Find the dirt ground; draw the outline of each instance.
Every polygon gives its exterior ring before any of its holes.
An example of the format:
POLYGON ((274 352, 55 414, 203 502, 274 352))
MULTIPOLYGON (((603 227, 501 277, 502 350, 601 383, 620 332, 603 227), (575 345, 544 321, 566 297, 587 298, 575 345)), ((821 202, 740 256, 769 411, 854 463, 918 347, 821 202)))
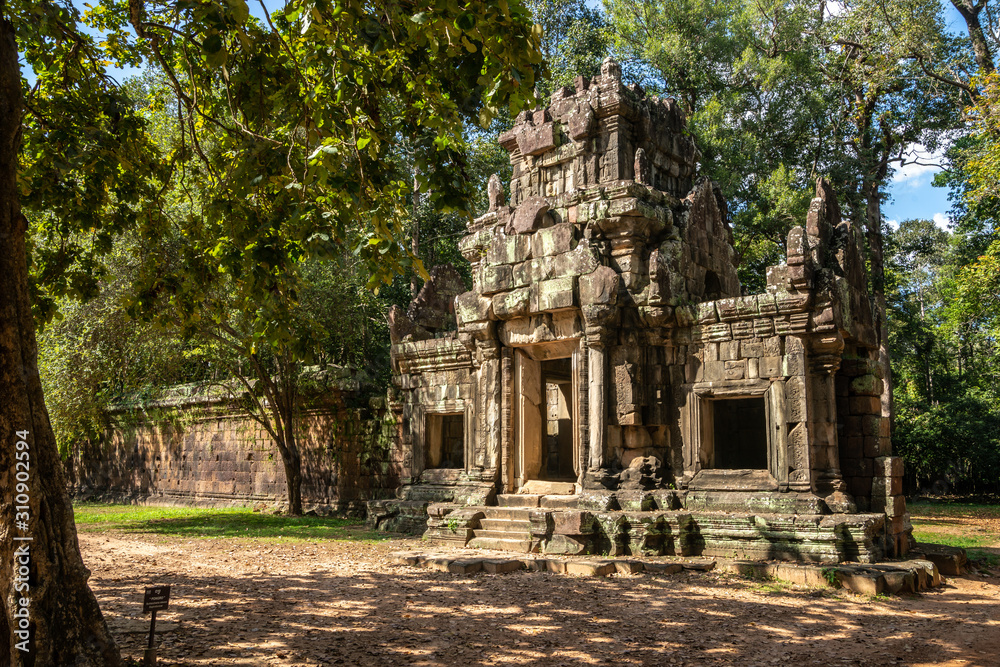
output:
POLYGON ((466 577, 393 565, 388 554, 400 550, 428 550, 419 540, 291 542, 242 539, 189 539, 154 535, 84 532, 79 536, 85 560, 93 572, 91 583, 125 656, 141 659, 149 618, 141 614, 142 591, 147 584, 172 584, 170 610, 159 614, 157 623, 169 630, 158 636, 160 665, 457 665, 464 666, 509 665, 935 665, 996 667, 1000 662, 1000 577, 977 574, 948 580, 944 587, 919 595, 874 599, 836 591, 798 588, 776 582, 756 582, 717 572, 582 578, 531 572, 466 577))

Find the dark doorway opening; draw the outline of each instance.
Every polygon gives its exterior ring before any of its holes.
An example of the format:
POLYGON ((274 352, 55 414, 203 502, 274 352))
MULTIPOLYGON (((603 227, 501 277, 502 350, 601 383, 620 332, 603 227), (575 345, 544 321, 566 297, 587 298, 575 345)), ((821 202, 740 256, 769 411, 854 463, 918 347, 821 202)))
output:
POLYGON ((464 414, 449 414, 445 415, 435 414, 427 416, 427 445, 426 468, 464 468, 464 414))
POLYGON ((713 401, 713 412, 714 469, 768 469, 768 451, 765 401, 762 397, 718 400, 713 401))
POLYGON ((574 461, 572 410, 573 401, 572 392, 572 362, 570 358, 541 361, 541 369, 544 403, 543 424, 544 432, 542 458, 542 473, 545 479, 551 481, 575 481, 576 477, 574 461))

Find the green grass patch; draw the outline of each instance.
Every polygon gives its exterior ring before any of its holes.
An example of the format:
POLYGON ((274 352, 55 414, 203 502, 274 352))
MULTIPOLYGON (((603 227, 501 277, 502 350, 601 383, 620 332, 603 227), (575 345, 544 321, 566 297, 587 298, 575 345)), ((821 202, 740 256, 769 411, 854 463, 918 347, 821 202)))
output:
POLYGON ((991 536, 987 535, 982 537, 954 534, 942 532, 933 532, 923 531, 915 527, 913 533, 915 540, 919 542, 939 544, 967 549, 989 547, 997 540, 991 536))
POLYGON ((948 502, 914 502, 908 504, 914 529, 914 536, 917 541, 940 544, 966 549, 969 560, 974 567, 990 569, 1000 566, 1000 506, 970 503, 948 502))
POLYGON ((225 509, 92 504, 76 504, 74 511, 78 529, 83 532, 120 532, 192 538, 244 538, 309 541, 328 540, 381 541, 388 539, 386 535, 365 530, 358 519, 308 516, 296 517, 256 512, 242 508, 229 508, 225 509))
POLYGON ((994 505, 954 502, 949 502, 917 500, 907 502, 907 509, 913 515, 932 517, 972 517, 1000 519, 1000 505, 994 505))

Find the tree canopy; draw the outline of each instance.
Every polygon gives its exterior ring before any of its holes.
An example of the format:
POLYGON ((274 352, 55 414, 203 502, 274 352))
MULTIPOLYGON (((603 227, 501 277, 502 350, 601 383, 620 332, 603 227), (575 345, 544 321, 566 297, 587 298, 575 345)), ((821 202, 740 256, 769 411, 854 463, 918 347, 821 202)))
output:
MULTIPOLYGON (((300 280, 309 261, 349 254, 366 267, 373 284, 417 260, 407 251, 404 200, 414 180, 391 150, 404 134, 410 141, 417 182, 437 211, 468 209, 464 132, 467 122, 486 122, 509 105, 516 112, 534 99, 535 78, 541 70, 540 33, 518 3, 290 1, 271 17, 252 18, 245 0, 103 0, 83 13, 69 1, 0 0, 0 238, 5 280, 0 295, 0 334, 5 342, 0 359, 0 394, 12 399, 1 421, 0 468, 8 475, 19 439, 32 451, 30 525, 37 527, 33 545, 32 652, 18 651, 12 577, 3 576, 0 650, 12 663, 69 664, 81 654, 102 665, 120 665, 120 658, 86 583, 55 439, 44 407, 30 302, 43 322, 52 318, 59 296, 92 297, 112 269, 103 259, 126 230, 163 244, 145 243, 134 267, 138 286, 128 312, 172 319, 185 333, 207 322, 222 328, 235 308, 247 322, 248 349, 301 361, 312 354, 285 325, 297 311, 300 280), (106 63, 145 64, 160 78, 144 96, 107 76, 106 63)), ((4 575, 13 561, 11 540, 3 539, 4 575)), ((12 498, 0 500, 3 516, 13 517, 12 498)))

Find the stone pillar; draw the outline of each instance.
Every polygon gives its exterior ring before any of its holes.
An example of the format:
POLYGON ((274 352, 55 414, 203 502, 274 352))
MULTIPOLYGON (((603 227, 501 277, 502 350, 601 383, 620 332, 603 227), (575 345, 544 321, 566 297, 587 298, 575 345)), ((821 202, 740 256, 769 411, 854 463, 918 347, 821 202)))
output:
POLYGON ((499 346, 494 340, 477 341, 477 358, 479 362, 477 377, 477 438, 474 462, 475 466, 484 470, 495 470, 499 466, 501 443, 501 379, 499 346))
POLYGON ((837 430, 836 389, 835 376, 840 364, 845 342, 839 334, 826 334, 812 337, 809 341, 807 385, 808 390, 809 436, 814 491, 825 500, 830 509, 836 513, 852 513, 857 511, 841 474, 837 430))
POLYGON ((607 365, 607 346, 618 314, 617 299, 622 280, 615 270, 606 266, 600 266, 591 273, 580 277, 579 290, 581 309, 584 316, 588 362, 588 453, 584 485, 594 487, 604 486, 606 476, 601 470, 605 464, 605 448, 608 418, 607 399, 608 394, 607 365))
POLYGON ((608 424, 607 401, 608 388, 606 379, 607 375, 607 350, 604 332, 598 331, 592 334, 588 332, 587 344, 589 352, 588 359, 589 436, 587 469, 593 471, 604 467, 604 449, 608 424))
POLYGON ((796 492, 812 492, 812 458, 811 437, 805 356, 805 347, 801 337, 789 335, 785 337, 781 372, 785 376, 784 389, 785 417, 788 429, 787 444, 787 460, 789 469, 788 480, 789 489, 796 492))
POLYGON ((503 346, 500 350, 500 367, 501 375, 498 382, 501 393, 500 398, 500 458, 499 463, 501 484, 498 490, 501 494, 514 492, 513 439, 513 404, 512 397, 514 389, 513 380, 513 348, 503 346))

